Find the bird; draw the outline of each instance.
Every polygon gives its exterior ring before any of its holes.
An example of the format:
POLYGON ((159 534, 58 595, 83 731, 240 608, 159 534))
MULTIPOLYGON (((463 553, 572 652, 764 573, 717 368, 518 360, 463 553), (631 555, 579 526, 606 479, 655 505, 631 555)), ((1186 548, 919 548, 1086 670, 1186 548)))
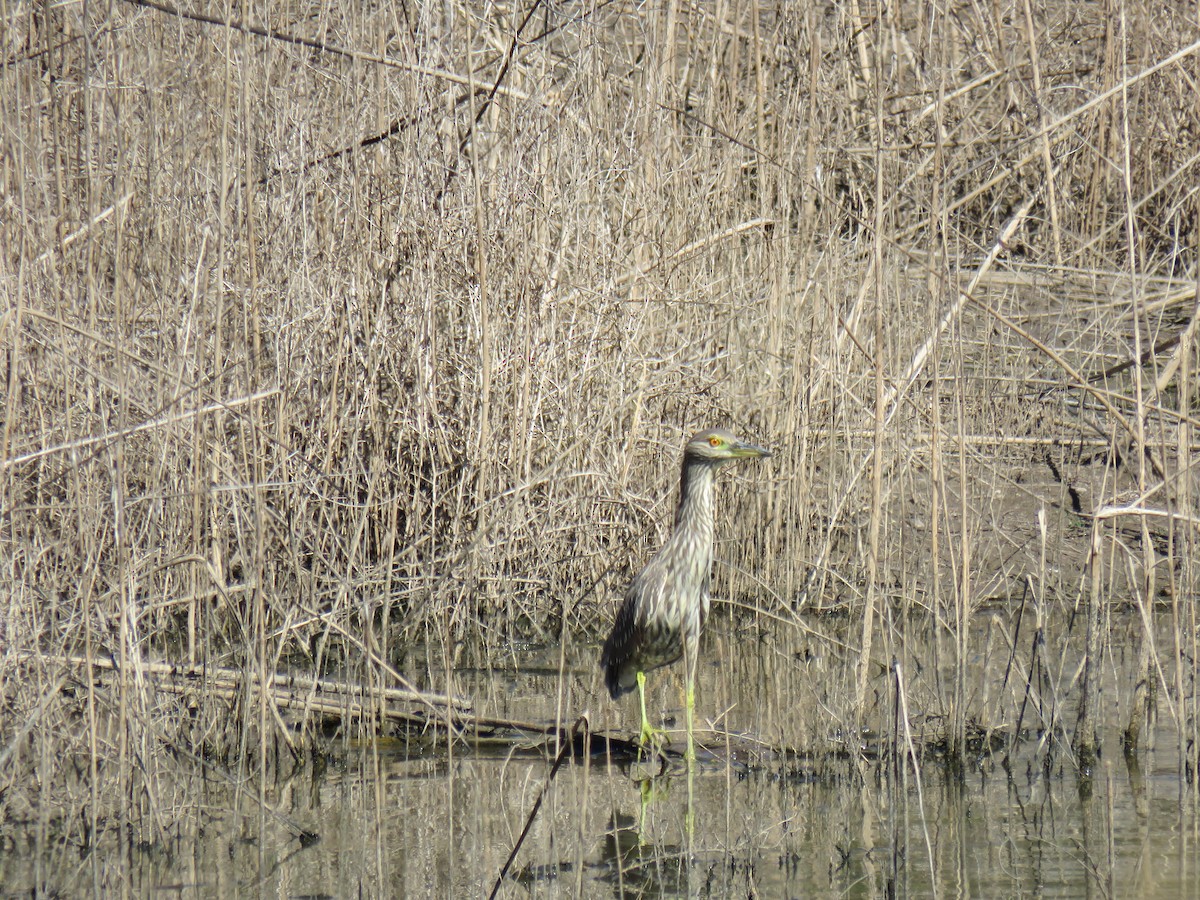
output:
POLYGON ((703 429, 688 440, 683 453, 677 509, 671 535, 630 584, 599 659, 607 689, 614 700, 637 688, 641 713, 640 743, 644 748, 657 743, 657 735, 647 719, 645 700, 645 673, 684 658, 687 702, 687 760, 694 760, 692 720, 694 708, 694 681, 700 634, 710 608, 709 580, 713 553, 714 523, 714 485, 717 472, 723 465, 743 459, 771 457, 770 450, 739 439, 725 429, 703 429))

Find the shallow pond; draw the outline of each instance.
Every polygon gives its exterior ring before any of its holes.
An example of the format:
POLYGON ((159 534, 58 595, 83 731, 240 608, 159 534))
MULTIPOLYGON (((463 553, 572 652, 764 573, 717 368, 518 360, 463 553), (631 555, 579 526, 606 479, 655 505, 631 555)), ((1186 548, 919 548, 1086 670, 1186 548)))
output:
MULTIPOLYGON (((241 789, 197 765, 141 806, 143 816, 167 817, 200 809, 201 838, 167 845, 112 838, 87 851, 57 837, 53 815, 10 824, 0 852, 4 894, 321 897, 488 896, 541 796, 541 804, 499 888, 499 896, 1195 897, 1200 880, 1200 832, 1194 790, 1180 775, 1178 738, 1163 714, 1141 754, 1127 762, 1117 740, 1129 659, 1111 650, 1102 758, 1091 779, 1080 779, 1062 725, 1043 728, 1027 710, 1022 741, 1007 759, 1000 741, 975 740, 961 775, 914 724, 920 768, 883 752, 882 728, 858 732, 864 753, 830 752, 840 728, 836 686, 845 690, 851 665, 811 632, 783 627, 735 629, 727 620, 706 637, 698 697, 699 760, 690 773, 677 753, 684 744, 676 721, 665 773, 657 761, 638 763, 595 739, 592 755, 568 758, 551 781, 552 750, 535 737, 443 743, 415 733, 370 741, 332 737, 325 752, 291 768, 280 763, 270 784, 244 778, 241 789)), ((455 669, 448 686, 473 700, 481 714, 568 726, 585 709, 596 733, 628 738, 636 724, 636 698, 615 705, 602 694, 591 646, 565 650, 513 650, 486 670, 455 669)), ((1011 666, 1015 621, 983 616, 973 640, 968 679, 975 718, 992 711, 998 735, 1013 732, 1010 714, 1030 692, 1028 680, 1001 677, 1011 666)), ((929 643, 907 654, 909 720, 939 722, 940 649, 929 643)), ((658 672, 649 695, 652 710, 677 710, 682 696, 678 673, 658 672)), ((1070 682, 1070 660, 1041 680, 1044 695, 1070 682)), ((888 671, 883 666, 871 681, 884 717, 888 671)))

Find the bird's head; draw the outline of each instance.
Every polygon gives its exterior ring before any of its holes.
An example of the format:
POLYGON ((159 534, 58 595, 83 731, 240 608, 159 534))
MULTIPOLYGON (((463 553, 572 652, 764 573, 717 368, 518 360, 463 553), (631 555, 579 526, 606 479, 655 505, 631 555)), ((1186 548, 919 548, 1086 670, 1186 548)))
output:
POLYGON ((687 444, 684 454, 685 458, 717 464, 748 458, 758 458, 771 456, 770 450, 741 440, 726 430, 720 429, 708 429, 695 434, 687 444))

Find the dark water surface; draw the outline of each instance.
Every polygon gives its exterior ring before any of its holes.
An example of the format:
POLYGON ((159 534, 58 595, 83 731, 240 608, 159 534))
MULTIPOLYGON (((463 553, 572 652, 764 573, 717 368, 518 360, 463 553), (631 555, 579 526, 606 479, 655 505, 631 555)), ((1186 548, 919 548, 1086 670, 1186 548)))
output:
MULTIPOLYGON (((690 776, 678 757, 661 777, 606 753, 570 760, 558 772, 500 890, 500 896, 905 897, 1195 897, 1200 895, 1200 826, 1193 787, 1180 775, 1178 738, 1166 711, 1151 732, 1154 744, 1127 762, 1116 737, 1127 706, 1126 654, 1110 653, 1103 755, 1091 778, 1080 778, 1062 724, 1046 729, 1028 701, 1022 727, 1028 737, 1008 758, 975 742, 960 775, 934 742, 947 668, 933 643, 900 655, 915 743, 923 756, 919 784, 912 767, 885 756, 888 669, 870 677, 881 719, 860 741, 867 754, 834 753, 853 660, 802 629, 737 630, 725 622, 706 638, 699 696, 700 758, 690 776)), ((538 740, 439 744, 411 736, 364 742, 333 741, 325 758, 303 764, 266 786, 248 779, 239 792, 226 780, 204 777, 163 788, 148 816, 177 815, 161 798, 202 808, 203 835, 185 846, 101 845, 90 852, 56 840, 51 816, 10 824, 0 849, 4 895, 359 897, 486 897, 549 779, 550 761, 538 740), (295 829, 313 832, 320 840, 303 847, 295 829)), ((585 709, 595 730, 628 737, 636 726, 636 699, 615 704, 602 695, 592 647, 568 648, 561 677, 558 650, 513 651, 486 670, 455 670, 447 684, 489 715, 568 724, 585 709)), ((1069 658, 1035 684, 1013 676, 1012 642, 988 633, 1014 634, 1012 620, 984 620, 972 645, 969 697, 978 724, 1011 735, 1014 709, 1031 692, 1045 715, 1052 695, 1067 697, 1076 666, 1069 658)), ((682 697, 677 673, 655 673, 650 708, 675 712, 682 697)))

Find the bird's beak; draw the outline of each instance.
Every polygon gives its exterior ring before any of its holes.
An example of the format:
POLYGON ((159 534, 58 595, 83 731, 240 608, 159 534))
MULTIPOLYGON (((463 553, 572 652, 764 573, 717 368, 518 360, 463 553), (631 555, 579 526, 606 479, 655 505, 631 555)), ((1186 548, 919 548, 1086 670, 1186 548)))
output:
POLYGON ((772 457, 771 452, 765 448, 752 444, 743 442, 738 444, 733 450, 732 455, 735 458, 755 458, 772 457))

